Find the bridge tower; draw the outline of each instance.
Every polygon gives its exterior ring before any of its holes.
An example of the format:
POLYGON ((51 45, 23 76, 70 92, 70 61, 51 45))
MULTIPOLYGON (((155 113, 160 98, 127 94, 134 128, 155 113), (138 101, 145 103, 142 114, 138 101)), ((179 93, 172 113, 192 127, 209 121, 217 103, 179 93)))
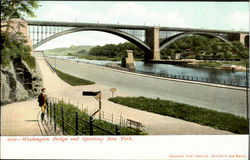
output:
POLYGON ((160 60, 160 49, 159 44, 160 46, 159 40, 159 36, 160 26, 154 26, 154 28, 150 28, 146 30, 145 38, 146 42, 146 43, 151 49, 152 50, 148 53, 145 53, 145 60, 160 60))
MULTIPOLYGON (((24 37, 27 41, 26 45, 29 45, 31 48, 32 49, 32 42, 30 37, 28 33, 28 21, 24 20, 20 20, 16 19, 14 20, 12 20, 11 23, 11 27, 9 31, 11 33, 15 33, 20 32, 22 33, 24 37)), ((3 26, 8 24, 5 22, 1 22, 2 27, 3 26)), ((3 31, 7 30, 6 29, 6 26, 0 29, 3 31)), ((33 54, 32 50, 31 53, 30 52, 31 56, 33 54)))
POLYGON ((247 47, 249 47, 249 34, 243 33, 228 33, 228 40, 231 41, 239 41, 247 47))
POLYGON ((240 42, 242 43, 247 47, 249 47, 249 35, 247 34, 241 33, 240 36, 240 42), (247 39, 248 37, 248 41, 247 39))

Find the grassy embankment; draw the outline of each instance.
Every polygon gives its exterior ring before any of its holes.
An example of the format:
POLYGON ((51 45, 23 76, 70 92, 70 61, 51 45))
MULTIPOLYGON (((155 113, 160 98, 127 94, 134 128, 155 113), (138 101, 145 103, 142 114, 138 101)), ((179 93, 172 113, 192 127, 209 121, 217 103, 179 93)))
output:
POLYGON ((114 98, 110 98, 109 100, 115 103, 142 110, 159 114, 172 117, 177 118, 207 126, 213 127, 217 129, 225 130, 233 133, 240 134, 248 134, 249 128, 249 123, 248 119, 241 117, 236 116, 231 114, 219 112, 190 105, 186 104, 183 104, 171 101, 141 97, 116 97, 114 98))
POLYGON ((94 84, 96 83, 88 80, 87 80, 76 77, 73 76, 60 71, 60 70, 54 68, 54 69, 59 77, 64 81, 69 84, 73 86, 82 85, 89 85, 94 84))
MULTIPOLYGON (((74 128, 75 128, 76 124, 75 119, 75 115, 77 111, 78 113, 78 118, 79 116, 78 125, 79 126, 78 130, 85 135, 89 135, 90 134, 89 130, 90 132, 89 124, 79 119, 83 119, 89 122, 90 118, 86 111, 82 111, 75 106, 71 104, 65 104, 64 102, 60 101, 59 102, 56 106, 57 107, 56 112, 57 117, 62 117, 61 107, 63 107, 64 111, 64 120, 70 125, 74 128)), ((109 132, 115 133, 116 129, 116 125, 108 122, 106 121, 96 119, 96 120, 93 121, 93 124, 101 127, 106 130, 111 131, 109 132)), ((120 134, 123 135, 143 135, 147 134, 147 133, 140 131, 140 130, 128 127, 122 127, 121 125, 120 130, 120 134)), ((96 128, 97 127, 93 127, 93 134, 96 135, 109 135, 108 133, 96 128)), ((68 135, 75 135, 76 131, 67 125, 65 125, 65 130, 68 135)), ((62 121, 60 120, 56 120, 57 124, 62 127, 62 121)), ((53 116, 54 112, 52 109, 52 114, 53 116)))
POLYGON ((223 64, 230 64, 238 66, 242 66, 246 67, 247 65, 245 62, 241 61, 212 61, 206 60, 208 61, 201 61, 196 64, 190 64, 191 66, 194 65, 192 66, 203 67, 210 67, 219 69, 223 64))
POLYGON ((113 58, 102 56, 98 56, 84 55, 73 55, 80 59, 96 60, 101 60, 116 61, 121 61, 121 58, 119 57, 113 57, 113 58))
MULTIPOLYGON (((100 60, 115 61, 120 61, 123 59, 120 57, 114 57, 112 58, 104 56, 95 56, 87 55, 83 55, 77 56, 79 55, 73 55, 80 59, 96 60, 100 60)), ((144 59, 142 58, 134 58, 135 61, 141 61, 144 59)))
POLYGON ((67 48, 68 47, 57 48, 45 50, 44 53, 47 55, 56 55, 67 56, 69 54, 75 54, 80 51, 82 50, 86 50, 88 51, 93 47, 95 46, 81 45, 79 46, 75 46, 67 48))

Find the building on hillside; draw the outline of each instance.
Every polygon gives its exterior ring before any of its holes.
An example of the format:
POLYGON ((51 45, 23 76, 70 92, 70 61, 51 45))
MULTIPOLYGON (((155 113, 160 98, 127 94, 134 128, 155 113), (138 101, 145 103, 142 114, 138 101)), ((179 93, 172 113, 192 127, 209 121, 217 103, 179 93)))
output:
POLYGON ((179 53, 173 53, 175 54, 171 54, 171 59, 174 60, 180 60, 181 58, 181 54, 179 53))
POLYGON ((219 68, 223 70, 228 70, 235 71, 237 66, 236 65, 228 64, 224 64, 219 68))

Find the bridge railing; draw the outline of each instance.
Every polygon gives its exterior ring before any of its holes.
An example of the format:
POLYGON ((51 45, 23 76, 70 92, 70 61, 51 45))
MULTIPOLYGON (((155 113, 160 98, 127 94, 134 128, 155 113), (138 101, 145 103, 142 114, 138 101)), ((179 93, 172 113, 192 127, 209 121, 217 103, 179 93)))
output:
POLYGON ((44 51, 42 54, 44 58, 46 63, 49 67, 49 68, 53 74, 55 71, 54 69, 48 61, 45 54, 44 55, 44 51))

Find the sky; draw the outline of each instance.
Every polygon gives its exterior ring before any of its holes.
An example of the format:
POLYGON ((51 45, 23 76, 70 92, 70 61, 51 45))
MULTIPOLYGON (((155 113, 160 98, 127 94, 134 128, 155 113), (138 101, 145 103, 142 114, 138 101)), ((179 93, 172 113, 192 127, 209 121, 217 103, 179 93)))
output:
MULTIPOLYGON (((93 23, 126 24, 152 26, 157 25, 167 27, 180 27, 212 29, 225 30, 249 31, 249 2, 170 2, 156 2, 150 1, 146 2, 132 1, 99 1, 39 1, 40 7, 35 11, 36 17, 34 18, 26 18, 29 20, 52 21, 80 22, 93 23)), ((81 32, 73 33, 59 37, 46 43, 43 45, 37 48, 37 50, 49 49, 61 47, 68 47, 72 45, 95 45, 116 44, 125 42, 126 40, 117 36, 107 33, 96 31, 83 31, 81 32)))

